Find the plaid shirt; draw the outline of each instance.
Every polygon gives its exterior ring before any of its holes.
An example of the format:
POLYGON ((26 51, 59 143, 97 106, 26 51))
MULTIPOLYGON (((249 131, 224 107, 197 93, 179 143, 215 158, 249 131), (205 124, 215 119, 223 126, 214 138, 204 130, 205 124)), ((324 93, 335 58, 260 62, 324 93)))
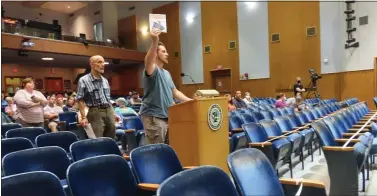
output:
POLYGON ((103 105, 111 105, 110 100, 110 87, 108 82, 106 78, 102 77, 102 75, 100 79, 93 78, 95 77, 90 73, 79 79, 77 89, 77 97, 76 95, 77 100, 84 100, 85 104, 89 107, 95 107, 103 105))

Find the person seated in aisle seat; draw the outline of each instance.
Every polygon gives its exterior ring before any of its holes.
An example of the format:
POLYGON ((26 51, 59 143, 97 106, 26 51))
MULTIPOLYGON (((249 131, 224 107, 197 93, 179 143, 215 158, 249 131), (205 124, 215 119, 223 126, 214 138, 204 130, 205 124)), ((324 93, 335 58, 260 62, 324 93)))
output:
POLYGON ((48 127, 49 128, 50 128, 52 132, 56 132, 58 131, 57 129, 59 118, 58 120, 59 113, 60 113, 64 112, 62 108, 56 105, 56 97, 52 95, 48 101, 48 105, 44 107, 44 118, 49 120, 48 127))
POLYGON ((117 98, 115 102, 118 107, 115 108, 115 113, 120 115, 127 114, 135 114, 137 116, 139 115, 136 111, 129 107, 127 107, 128 103, 126 99, 122 98, 117 98))
POLYGON ((233 101, 233 103, 237 109, 247 108, 247 105, 242 98, 242 96, 241 91, 236 91, 235 94, 233 101))
POLYGON ((295 95, 297 96, 292 97, 287 99, 286 102, 287 106, 294 106, 294 105, 296 102, 297 97, 300 97, 301 99, 301 92, 299 92, 295 95))
POLYGON ((8 105, 5 107, 5 111, 10 118, 11 116, 11 119, 15 119, 12 117, 16 114, 17 108, 16 103, 15 105, 12 97, 6 97, 5 100, 6 100, 8 105))
POLYGON ((278 95, 277 93, 276 100, 277 100, 275 104, 276 109, 277 108, 281 108, 289 106, 285 103, 286 98, 285 95, 286 94, 280 93, 278 95))
POLYGON ((137 92, 133 92, 132 95, 131 99, 130 100, 131 105, 139 105, 143 102, 142 101, 139 97, 139 94, 137 92))
POLYGON ((72 97, 69 97, 66 104, 63 108, 63 111, 66 112, 76 112, 78 111, 77 104, 75 104, 75 98, 71 96, 72 97))
POLYGON ((233 103, 231 95, 227 94, 223 95, 228 98, 228 111, 234 112, 236 109, 236 107, 233 103))
POLYGON ((309 106, 305 103, 303 98, 301 97, 297 97, 296 99, 296 103, 294 105, 294 111, 297 112, 302 111, 306 109, 309 109, 309 106))
POLYGON ((246 92, 245 94, 245 98, 242 100, 247 104, 252 104, 252 99, 249 92, 246 92))

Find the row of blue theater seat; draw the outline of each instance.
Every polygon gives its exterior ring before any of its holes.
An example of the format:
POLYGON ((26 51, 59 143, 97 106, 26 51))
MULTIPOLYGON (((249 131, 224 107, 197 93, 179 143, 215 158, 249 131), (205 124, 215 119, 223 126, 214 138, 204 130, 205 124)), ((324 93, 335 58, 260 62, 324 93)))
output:
MULTIPOLYGON (((229 155, 227 161, 229 169, 234 181, 223 171, 219 168, 212 166, 207 166, 183 168, 173 149, 169 146, 164 144, 155 144, 135 148, 130 155, 131 168, 121 156, 112 154, 107 154, 85 158, 69 165, 64 176, 49 168, 32 168, 25 172, 7 176, 2 178, 2 194, 9 196, 15 195, 20 196, 45 196, 49 195, 60 196, 70 195, 75 196, 109 195, 113 196, 134 195, 156 195, 160 196, 191 195, 225 196, 268 195, 294 195, 302 184, 303 188, 300 195, 326 195, 324 184, 305 180, 299 183, 294 179, 279 179, 267 157, 260 150, 249 148, 236 151, 229 155), (62 177, 66 179, 69 191, 63 189, 61 181, 62 177)), ((43 153, 57 151, 60 147, 43 147, 43 153)), ((57 154, 53 157, 48 153, 46 157, 55 158, 51 160, 56 164, 57 154)), ((31 151, 25 150, 13 153, 26 153, 31 151)), ((29 167, 27 162, 19 167, 29 167)))
POLYGON ((366 181, 369 179, 369 164, 370 162, 377 152, 377 139, 375 138, 377 134, 376 115, 376 111, 370 112, 365 102, 360 103, 355 99, 345 101, 349 103, 349 107, 343 109, 322 119, 316 121, 311 124, 318 136, 328 164, 328 169, 331 182, 330 194, 337 195, 341 195, 358 194, 358 177, 359 173, 362 173, 362 191, 365 191, 365 167, 367 171, 366 181), (351 141, 350 137, 354 138, 351 141), (344 144, 348 142, 347 146, 344 144))
POLYGON ((304 169, 303 151, 304 147, 308 149, 309 154, 311 154, 313 161, 313 141, 317 142, 318 141, 314 133, 314 130, 309 128, 310 122, 336 111, 340 109, 340 108, 335 102, 300 112, 294 113, 292 108, 287 108, 263 110, 258 112, 250 108, 242 110, 238 110, 234 113, 230 113, 229 120, 230 118, 229 127, 232 141, 234 146, 232 151, 243 148, 247 145, 247 142, 263 142, 274 137, 278 137, 284 134, 288 138, 275 141, 274 143, 279 143, 278 148, 275 145, 275 151, 279 151, 279 153, 267 155, 277 170, 282 166, 287 163, 290 165, 291 173, 292 175, 291 162, 291 155, 299 155, 302 163, 302 168, 304 169), (251 123, 256 123, 256 126, 246 126, 251 123), (256 130, 259 130, 257 136, 252 133, 256 130))

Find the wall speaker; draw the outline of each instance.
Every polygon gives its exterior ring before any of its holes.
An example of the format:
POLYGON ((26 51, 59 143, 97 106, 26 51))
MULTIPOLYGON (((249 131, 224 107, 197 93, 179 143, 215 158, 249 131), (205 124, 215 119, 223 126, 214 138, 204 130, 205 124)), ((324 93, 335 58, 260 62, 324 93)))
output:
POLYGON ((312 27, 307 27, 306 30, 306 36, 309 37, 317 35, 316 34, 316 27, 314 26, 312 27))
POLYGON ((211 53, 211 46, 209 45, 205 45, 204 48, 204 53, 211 53))
POLYGON ((229 50, 233 50, 236 49, 236 41, 235 40, 231 40, 230 42, 229 40, 228 46, 229 50))
POLYGON ((275 43, 280 42, 280 33, 275 33, 271 35, 271 43, 275 43))

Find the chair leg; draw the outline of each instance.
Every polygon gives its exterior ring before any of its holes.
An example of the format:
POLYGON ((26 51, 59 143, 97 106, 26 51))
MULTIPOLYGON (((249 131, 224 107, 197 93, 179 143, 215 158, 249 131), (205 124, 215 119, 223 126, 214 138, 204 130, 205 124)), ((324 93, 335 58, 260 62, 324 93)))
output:
POLYGON ((369 166, 370 168, 369 161, 369 157, 368 155, 366 165, 367 175, 366 180, 369 180, 369 166))
MULTIPOLYGON (((313 163, 314 161, 313 148, 312 144, 309 145, 310 149, 311 159, 313 163)), ((308 150, 309 150, 309 149, 308 148, 308 150)))
POLYGON ((321 155, 321 147, 319 143, 319 141, 317 141, 318 145, 319 155, 321 155))
POLYGON ((304 160, 303 149, 301 150, 300 159, 302 163, 302 170, 304 170, 304 160))
POLYGON ((293 159, 289 158, 289 166, 291 178, 293 178, 292 164, 292 160, 293 159))
POLYGON ((365 174, 364 167, 363 165, 362 172, 362 192, 365 192, 365 174))

